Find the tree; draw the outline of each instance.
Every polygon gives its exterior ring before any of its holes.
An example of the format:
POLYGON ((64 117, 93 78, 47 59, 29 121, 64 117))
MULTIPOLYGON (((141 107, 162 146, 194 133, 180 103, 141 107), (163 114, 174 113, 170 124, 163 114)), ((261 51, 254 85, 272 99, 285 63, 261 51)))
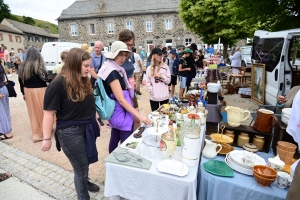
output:
POLYGON ((35 20, 33 18, 29 17, 23 16, 23 22, 26 24, 33 25, 34 27, 35 23, 35 20))
POLYGON ((8 5, 3 2, 5 1, 1 0, 0 1, 0 21, 1 23, 4 18, 9 18, 11 17, 11 13, 9 12, 11 12, 8 5))
POLYGON ((180 4, 180 8, 179 15, 181 19, 185 24, 188 29, 200 36, 205 43, 217 43, 219 38, 223 44, 223 54, 226 59, 227 57, 227 51, 228 45, 232 45, 234 40, 245 38, 253 35, 254 29, 255 31, 255 26, 251 25, 245 20, 241 21, 235 12, 236 9, 233 4, 231 0, 217 0, 219 1, 211 0, 181 0, 180 4))
POLYGON ((237 8, 237 12, 242 19, 248 19, 250 22, 255 23, 260 22, 259 28, 270 31, 277 31, 296 28, 300 27, 300 0, 250 0, 252 1, 246 0, 234 0, 235 7, 237 8))

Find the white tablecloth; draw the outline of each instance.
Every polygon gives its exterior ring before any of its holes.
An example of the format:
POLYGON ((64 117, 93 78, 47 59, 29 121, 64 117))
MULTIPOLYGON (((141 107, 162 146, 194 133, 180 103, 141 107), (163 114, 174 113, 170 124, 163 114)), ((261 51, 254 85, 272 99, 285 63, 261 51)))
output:
MULTIPOLYGON (((199 161, 199 158, 197 166, 189 167, 189 171, 188 175, 181 177, 169 174, 159 172, 156 166, 161 160, 161 154, 158 148, 151 147, 156 156, 151 159, 152 164, 149 170, 140 169, 111 163, 105 163, 106 167, 106 175, 104 193, 105 197, 111 197, 111 199, 118 199, 115 195, 123 197, 132 200, 169 200, 173 199, 196 200, 197 177, 199 161)), ((202 150, 205 136, 205 124, 201 128, 200 140, 201 144, 200 150, 202 150)), ((176 152, 177 156, 175 158, 179 159, 180 148, 177 146, 176 152)), ((128 139, 132 139, 134 134, 132 134, 128 139)), ((149 148, 147 147, 142 147, 143 143, 139 148, 149 148)), ((146 136, 145 131, 142 136, 146 136)), ((144 157, 148 159, 150 157, 144 157)))

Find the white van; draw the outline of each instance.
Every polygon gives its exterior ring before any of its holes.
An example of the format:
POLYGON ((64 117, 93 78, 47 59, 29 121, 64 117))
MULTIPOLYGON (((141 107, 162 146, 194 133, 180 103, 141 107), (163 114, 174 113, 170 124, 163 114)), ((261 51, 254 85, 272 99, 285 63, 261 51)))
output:
POLYGON ((275 32, 271 32, 259 30, 255 31, 253 40, 252 53, 251 57, 253 62, 265 64, 266 66, 265 98, 265 104, 276 105, 277 97, 279 95, 286 95, 287 93, 293 86, 300 85, 300 28, 294 29, 275 32))
POLYGON ((81 48, 81 44, 77 43, 63 42, 46 42, 48 43, 44 43, 41 53, 43 57, 47 69, 51 74, 53 69, 56 65, 61 63, 61 59, 60 56, 61 52, 65 50, 69 50, 74 47, 81 48))

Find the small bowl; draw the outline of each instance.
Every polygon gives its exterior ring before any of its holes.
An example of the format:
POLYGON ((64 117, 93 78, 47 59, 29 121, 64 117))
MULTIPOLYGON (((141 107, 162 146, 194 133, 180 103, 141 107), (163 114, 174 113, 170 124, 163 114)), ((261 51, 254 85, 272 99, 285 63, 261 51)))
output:
POLYGON ((265 187, 269 186, 277 179, 275 178, 269 179, 258 175, 255 173, 253 173, 253 175, 255 179, 258 184, 259 185, 265 187))
POLYGON ((269 179, 273 179, 274 177, 276 180, 277 175, 277 171, 270 167, 262 165, 257 165, 253 166, 253 173, 265 178, 269 179))

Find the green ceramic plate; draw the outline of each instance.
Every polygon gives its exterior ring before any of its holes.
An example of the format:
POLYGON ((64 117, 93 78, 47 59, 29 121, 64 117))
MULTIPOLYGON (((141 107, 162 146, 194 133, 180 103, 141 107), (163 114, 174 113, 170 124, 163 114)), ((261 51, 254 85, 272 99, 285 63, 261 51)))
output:
POLYGON ((233 171, 225 162, 216 160, 209 160, 208 162, 204 163, 203 162, 203 166, 204 170, 205 170, 210 173, 218 176, 233 177, 234 175, 233 171))

